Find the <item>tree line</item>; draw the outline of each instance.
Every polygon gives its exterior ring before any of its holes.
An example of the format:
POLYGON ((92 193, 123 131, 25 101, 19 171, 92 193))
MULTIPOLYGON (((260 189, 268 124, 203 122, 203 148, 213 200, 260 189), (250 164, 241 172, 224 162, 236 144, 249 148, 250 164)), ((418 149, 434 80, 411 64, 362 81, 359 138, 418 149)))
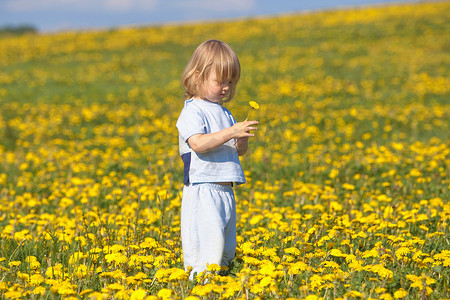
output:
POLYGON ((38 30, 33 25, 29 25, 25 24, 23 25, 15 25, 17 26, 12 25, 8 25, 0 27, 0 35, 15 35, 32 34, 37 33, 38 30))

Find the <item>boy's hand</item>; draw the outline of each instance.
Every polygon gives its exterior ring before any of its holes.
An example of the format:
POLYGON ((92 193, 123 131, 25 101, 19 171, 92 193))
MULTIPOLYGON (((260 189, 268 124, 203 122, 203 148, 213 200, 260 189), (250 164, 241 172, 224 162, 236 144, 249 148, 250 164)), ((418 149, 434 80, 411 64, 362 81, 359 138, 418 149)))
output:
POLYGON ((246 120, 242 122, 235 123, 232 127, 234 138, 240 139, 244 138, 249 139, 247 138, 252 137, 255 135, 250 131, 254 130, 258 130, 256 129, 258 128, 253 126, 258 124, 258 121, 250 121, 246 120))

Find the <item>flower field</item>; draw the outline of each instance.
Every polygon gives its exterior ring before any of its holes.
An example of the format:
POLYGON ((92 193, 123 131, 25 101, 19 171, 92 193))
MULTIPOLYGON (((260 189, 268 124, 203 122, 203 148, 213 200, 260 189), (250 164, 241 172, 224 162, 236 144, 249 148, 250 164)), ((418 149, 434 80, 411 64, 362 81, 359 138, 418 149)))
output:
POLYGON ((448 17, 450 2, 427 3, 320 12, 247 20, 47 34, 0 37, 0 294, 3 299, 217 299, 294 298, 450 299, 450 156, 450 23, 448 17), (211 37, 225 41, 238 53, 243 70, 235 99, 227 105, 238 121, 246 118, 251 100, 260 105, 249 117, 260 121, 255 139, 251 140, 249 153, 240 158, 249 183, 235 188, 238 217, 238 256, 225 277, 218 274, 215 264, 197 281, 189 281, 183 268, 180 233, 180 200, 182 188, 182 168, 175 123, 183 105, 180 77, 184 67, 196 46, 211 37))

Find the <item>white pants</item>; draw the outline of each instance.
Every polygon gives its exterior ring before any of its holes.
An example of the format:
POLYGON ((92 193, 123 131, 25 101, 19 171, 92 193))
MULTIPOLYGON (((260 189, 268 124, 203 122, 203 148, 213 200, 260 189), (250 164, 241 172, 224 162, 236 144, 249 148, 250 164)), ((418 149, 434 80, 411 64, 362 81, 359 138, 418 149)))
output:
POLYGON ((236 247, 236 213, 234 190, 230 187, 212 183, 202 183, 185 185, 183 191, 181 213, 181 233, 184 264, 185 269, 189 266, 193 267, 189 278, 193 279, 195 273, 199 273, 206 270, 208 264, 215 264, 223 266, 228 266, 230 262, 234 259, 236 247))

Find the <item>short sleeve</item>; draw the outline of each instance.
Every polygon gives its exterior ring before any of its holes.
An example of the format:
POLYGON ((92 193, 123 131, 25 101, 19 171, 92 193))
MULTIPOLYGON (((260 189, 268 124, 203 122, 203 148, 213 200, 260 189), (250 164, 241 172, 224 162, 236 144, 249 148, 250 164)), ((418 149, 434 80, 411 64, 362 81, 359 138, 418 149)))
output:
POLYGON ((178 130, 180 135, 185 142, 193 135, 198 134, 202 134, 206 133, 206 129, 205 122, 202 116, 200 111, 195 110, 190 107, 192 106, 187 106, 183 108, 178 119, 176 126, 178 130))

